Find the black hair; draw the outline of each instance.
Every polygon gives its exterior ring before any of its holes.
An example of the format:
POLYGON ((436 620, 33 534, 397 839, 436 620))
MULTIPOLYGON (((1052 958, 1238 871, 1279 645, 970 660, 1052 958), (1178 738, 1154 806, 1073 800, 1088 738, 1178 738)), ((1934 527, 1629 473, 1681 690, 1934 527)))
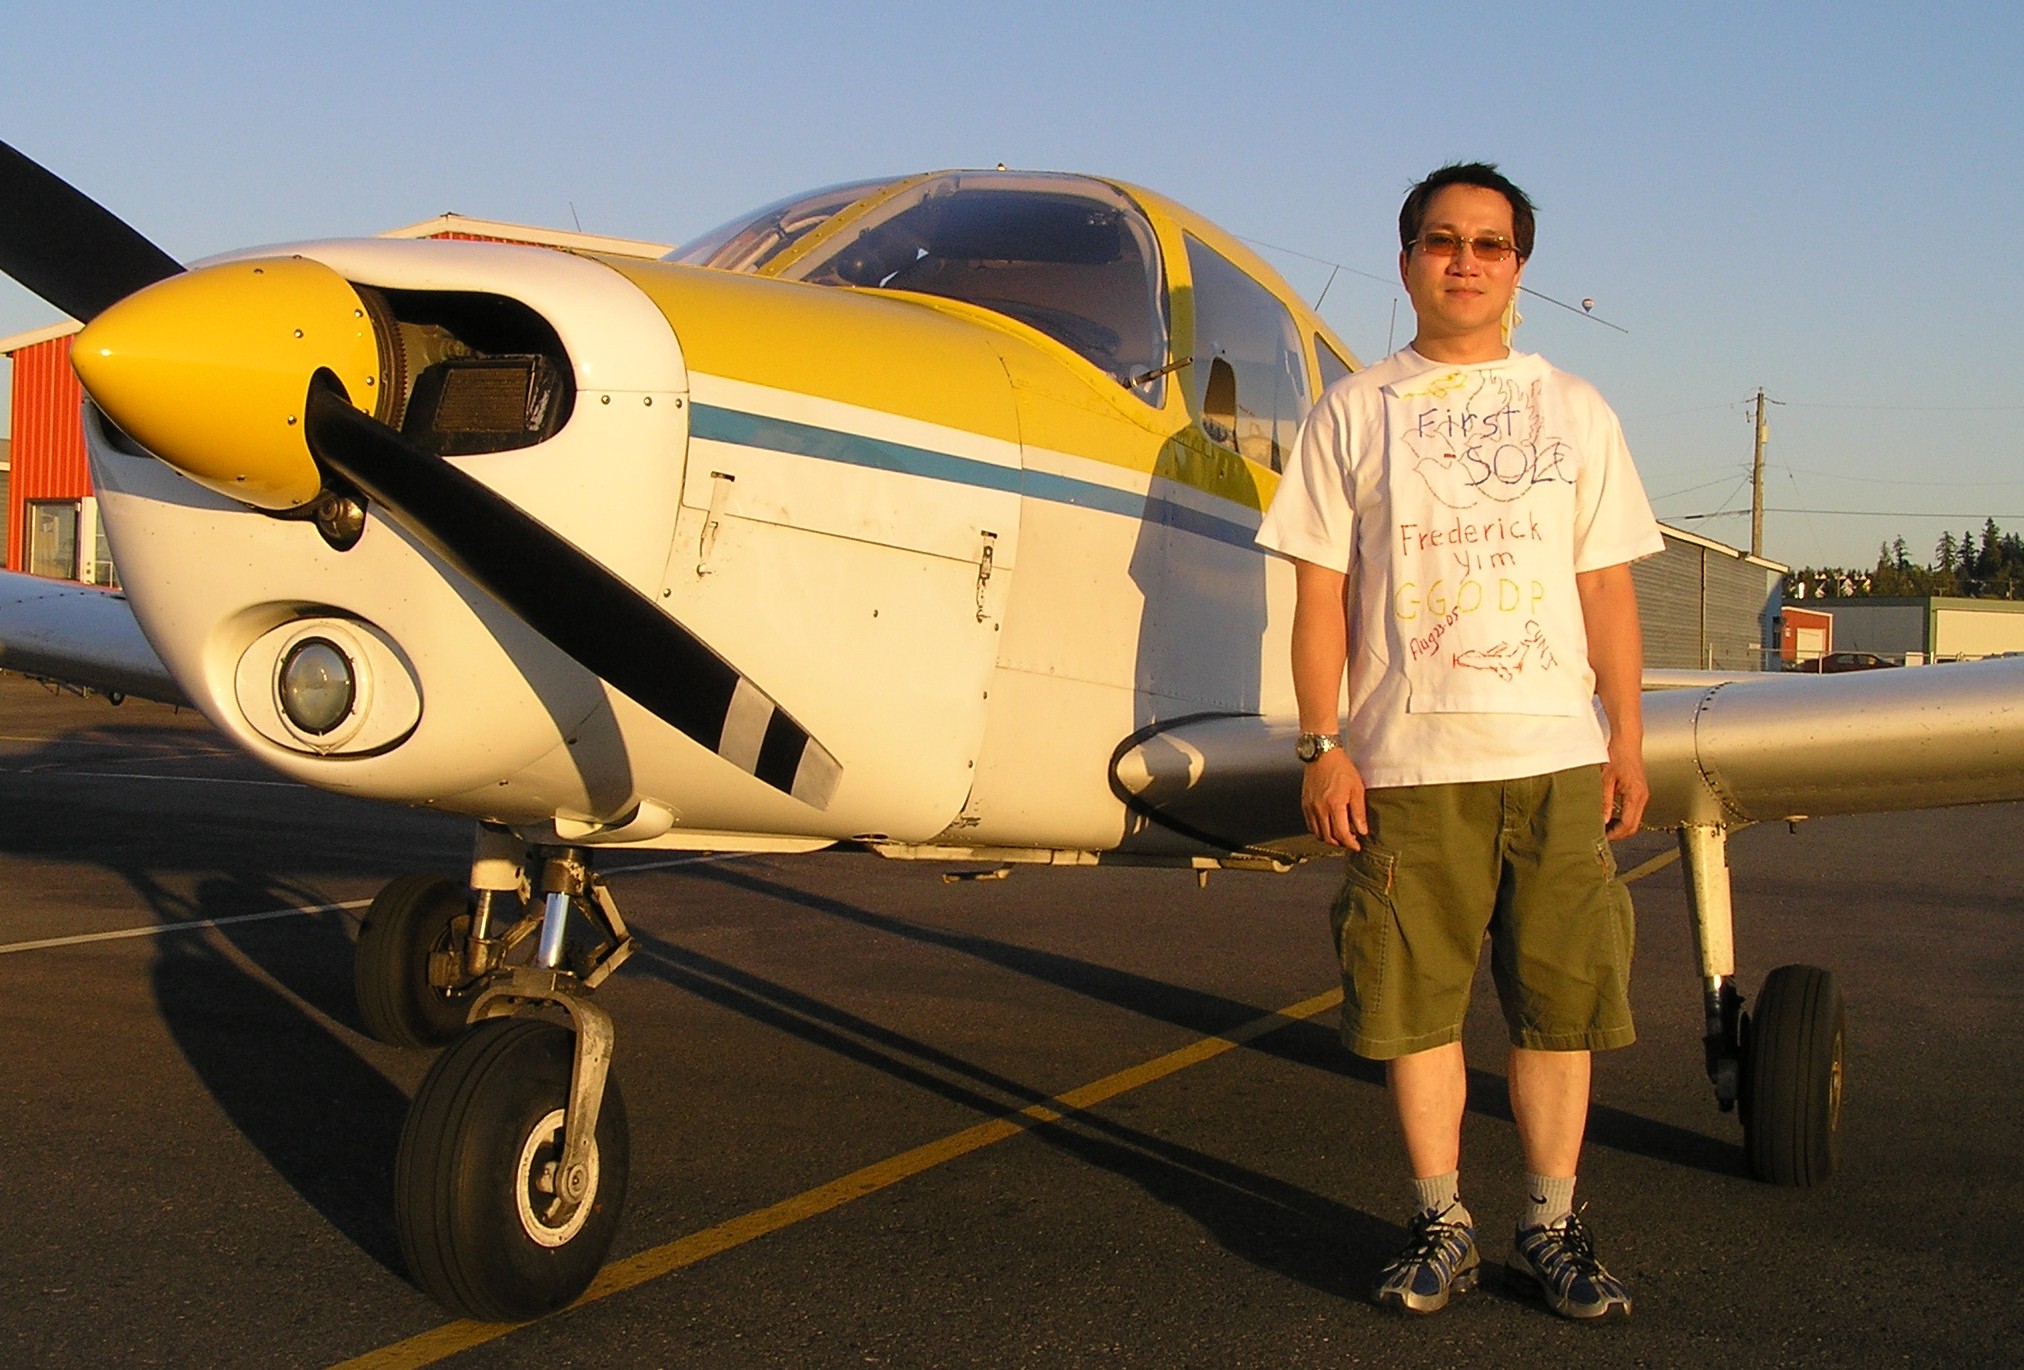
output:
POLYGON ((1413 186, 1406 197, 1399 214, 1399 227, 1402 249, 1409 252, 1419 238, 1428 203, 1438 191, 1450 185, 1469 185, 1494 191, 1506 197, 1512 212, 1514 242, 1520 262, 1529 259, 1533 249, 1535 230, 1534 205, 1530 198, 1491 163, 1471 162, 1444 165, 1413 186))

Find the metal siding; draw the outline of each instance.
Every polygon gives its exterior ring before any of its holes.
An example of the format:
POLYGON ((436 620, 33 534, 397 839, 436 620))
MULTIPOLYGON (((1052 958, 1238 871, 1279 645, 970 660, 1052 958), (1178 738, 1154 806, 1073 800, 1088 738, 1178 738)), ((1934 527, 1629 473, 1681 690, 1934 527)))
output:
POLYGON ((1809 601, 1809 606, 1831 612, 1834 619, 1833 646, 1836 651, 1864 651, 1900 658, 1910 652, 1929 652, 1933 649, 1928 641, 1929 600, 1864 603, 1861 599, 1809 601))
POLYGON ((69 363, 72 335, 33 344, 12 354, 14 366, 12 409, 12 469, 8 501, 7 568, 21 570, 26 545, 25 504, 32 499, 83 499, 91 490, 80 416, 82 390, 69 363))
POLYGON ((1769 624, 1776 612, 1782 577, 1742 558, 1710 553, 1708 559, 1708 646, 1712 654, 1711 668, 1721 670, 1763 669, 1765 662, 1765 646, 1773 641, 1769 624))
POLYGON ((1644 664, 1652 668, 1699 669, 1703 665, 1700 650, 1700 548, 1668 538, 1663 552, 1632 564, 1643 638, 1644 664))
POLYGON ((1977 658, 2003 652, 2024 651, 2024 611, 2017 606, 1991 604, 1986 606, 1934 608, 1932 653, 1937 660, 1977 658))
POLYGON ((1775 613, 1780 576, 1767 568, 1750 562, 1741 555, 1667 537, 1664 552, 1631 565, 1643 635, 1644 663, 1648 668, 1749 670, 1763 668, 1765 655, 1761 649, 1769 640, 1768 616, 1775 613))

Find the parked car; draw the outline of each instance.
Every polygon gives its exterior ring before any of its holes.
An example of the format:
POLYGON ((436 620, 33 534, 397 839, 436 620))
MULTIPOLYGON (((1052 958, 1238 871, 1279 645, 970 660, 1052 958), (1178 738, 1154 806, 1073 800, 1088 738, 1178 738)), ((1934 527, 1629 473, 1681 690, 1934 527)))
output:
POLYGON ((1844 651, 1832 653, 1800 664, 1795 668, 1801 672, 1828 674, 1841 673, 1899 666, 1901 663, 1867 652, 1844 651))

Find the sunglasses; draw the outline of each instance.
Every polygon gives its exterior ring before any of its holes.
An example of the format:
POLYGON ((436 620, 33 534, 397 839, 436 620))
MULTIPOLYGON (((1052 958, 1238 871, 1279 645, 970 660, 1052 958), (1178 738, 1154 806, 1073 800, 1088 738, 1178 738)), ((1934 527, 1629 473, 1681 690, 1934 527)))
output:
POLYGON ((1431 230, 1423 233, 1415 242, 1424 255, 1436 258, 1447 258, 1459 255, 1466 246, 1478 260, 1485 263, 1500 263, 1512 257, 1518 250, 1514 244, 1501 236, 1485 234, 1466 238, 1454 232, 1443 230, 1431 230))

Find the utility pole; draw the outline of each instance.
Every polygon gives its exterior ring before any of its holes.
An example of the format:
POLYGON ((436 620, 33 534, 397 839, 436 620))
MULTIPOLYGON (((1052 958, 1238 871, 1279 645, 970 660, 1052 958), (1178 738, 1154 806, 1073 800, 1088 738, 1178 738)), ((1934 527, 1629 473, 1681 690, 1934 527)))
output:
POLYGON ((1752 503, 1750 551, 1752 556, 1761 558, 1763 554, 1763 515, 1764 509, 1763 486, 1764 456, 1767 439, 1766 394, 1760 385, 1755 398, 1755 436, 1752 481, 1752 503))

